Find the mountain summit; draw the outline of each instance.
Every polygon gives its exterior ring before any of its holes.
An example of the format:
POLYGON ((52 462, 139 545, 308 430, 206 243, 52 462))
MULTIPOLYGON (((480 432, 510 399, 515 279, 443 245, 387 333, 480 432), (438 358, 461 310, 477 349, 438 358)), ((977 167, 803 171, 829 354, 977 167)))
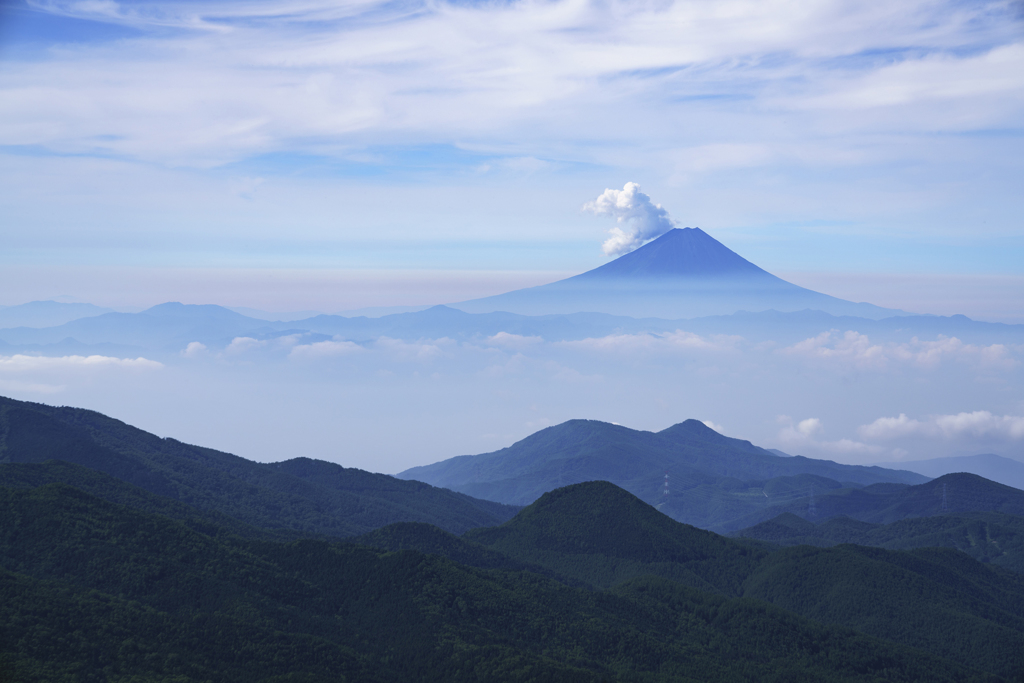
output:
POLYGON ((843 300, 797 286, 771 274, 743 258, 698 228, 671 229, 651 242, 602 266, 573 277, 545 285, 450 305, 467 312, 480 313, 501 311, 530 315, 596 312, 637 317, 684 318, 713 315, 730 315, 741 310, 753 312, 769 310, 787 311, 820 310, 833 314, 878 319, 904 313, 897 310, 843 300))
POLYGON ((737 277, 778 279, 740 256, 698 228, 675 228, 647 244, 604 265, 569 279, 578 281, 603 280, 614 278, 708 278, 737 277))

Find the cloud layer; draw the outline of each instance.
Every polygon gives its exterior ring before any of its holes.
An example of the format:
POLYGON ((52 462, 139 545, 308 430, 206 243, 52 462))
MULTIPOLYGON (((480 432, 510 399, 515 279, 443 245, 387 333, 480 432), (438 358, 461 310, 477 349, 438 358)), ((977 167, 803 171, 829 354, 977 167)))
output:
POLYGON ((1003 344, 978 345, 965 343, 956 337, 939 336, 935 341, 921 340, 915 337, 908 342, 873 343, 867 335, 850 330, 840 334, 837 330, 831 330, 782 349, 782 353, 801 356, 862 369, 884 370, 894 365, 908 364, 923 368, 933 368, 947 360, 951 360, 987 368, 1010 368, 1020 364, 1009 347, 1003 344))
POLYGON ((270 460, 302 454, 390 472, 458 454, 490 451, 507 445, 544 425, 575 418, 597 419, 655 431, 688 418, 700 419, 731 436, 790 453, 859 464, 989 452, 1018 458, 1024 445, 1019 388, 1024 382, 1019 347, 967 343, 949 338, 900 340, 896 334, 874 340, 856 332, 826 332, 783 347, 770 341, 679 329, 656 334, 617 333, 582 339, 547 338, 513 329, 447 338, 377 336, 355 340, 315 333, 290 333, 275 337, 252 336, 182 344, 151 359, 93 355, 45 357, 24 354, 0 356, 0 393, 32 401, 58 396, 60 403, 100 410, 165 435, 270 460), (338 429, 345 433, 344 447, 338 445, 338 429))

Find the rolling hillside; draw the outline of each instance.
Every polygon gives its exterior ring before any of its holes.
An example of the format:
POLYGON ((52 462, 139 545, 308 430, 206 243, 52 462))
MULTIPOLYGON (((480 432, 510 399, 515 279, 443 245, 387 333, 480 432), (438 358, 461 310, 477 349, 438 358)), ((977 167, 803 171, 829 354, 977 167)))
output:
POLYGON ((37 481, 61 482, 103 495, 105 489, 82 471, 48 463, 62 461, 99 472, 153 494, 178 501, 200 511, 224 515, 246 525, 279 531, 334 536, 353 536, 394 522, 413 521, 428 522, 447 530, 461 532, 473 527, 492 525, 510 518, 517 509, 420 483, 304 458, 269 464, 256 463, 233 455, 158 437, 92 411, 53 407, 0 398, 0 481, 8 464, 35 465, 47 470, 37 481))
POLYGON ((383 552, 356 545, 310 540, 287 543, 244 541, 228 535, 202 533, 172 520, 103 501, 56 483, 34 489, 0 489, 0 513, 7 522, 0 529, 0 675, 20 681, 89 680, 259 681, 264 683, 341 681, 590 681, 630 679, 644 681, 999 681, 986 671, 837 626, 824 626, 763 602, 706 594, 654 576, 633 580, 606 591, 571 587, 530 572, 472 568, 414 550, 383 552))

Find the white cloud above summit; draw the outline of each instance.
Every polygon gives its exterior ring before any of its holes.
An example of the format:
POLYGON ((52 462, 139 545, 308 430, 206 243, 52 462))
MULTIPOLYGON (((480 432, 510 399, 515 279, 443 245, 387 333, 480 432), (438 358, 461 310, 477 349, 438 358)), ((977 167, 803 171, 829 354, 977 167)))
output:
POLYGON ((582 209, 600 216, 609 216, 615 218, 617 225, 610 231, 612 236, 602 244, 602 249, 607 256, 618 256, 627 253, 664 234, 675 226, 675 222, 660 204, 654 204, 648 195, 640 191, 640 187, 637 183, 627 182, 622 190, 607 189, 593 201, 586 203, 582 209))

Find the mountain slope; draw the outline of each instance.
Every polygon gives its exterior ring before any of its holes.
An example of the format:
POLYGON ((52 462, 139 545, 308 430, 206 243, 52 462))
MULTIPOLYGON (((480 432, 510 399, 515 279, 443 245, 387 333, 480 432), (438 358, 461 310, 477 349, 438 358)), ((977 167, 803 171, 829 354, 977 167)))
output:
MULTIPOLYGON (((171 498, 198 509, 226 515, 242 523, 271 530, 350 537, 392 523, 406 521, 429 522, 447 530, 461 532, 469 528, 496 524, 511 517, 516 509, 423 484, 304 458, 269 464, 254 463, 237 456, 158 437, 92 411, 47 406, 0 398, 0 463, 41 463, 58 459, 98 471, 157 495, 171 498)), ((76 486, 76 477, 64 482, 76 486)))
POLYGON ((529 504, 546 492, 565 485, 594 480, 608 480, 658 507, 674 519, 706 528, 717 527, 759 511, 782 499, 802 498, 812 481, 803 479, 812 475, 821 488, 868 485, 883 482, 920 483, 926 479, 921 475, 875 467, 850 466, 802 457, 782 458, 742 440, 725 437, 695 420, 688 420, 657 433, 639 431, 598 421, 573 420, 535 433, 505 449, 475 456, 462 456, 401 472, 398 477, 420 480, 477 497, 514 504, 529 504), (765 492, 785 489, 795 491, 769 498, 765 492), (670 495, 664 495, 665 474, 669 474, 670 495))
POLYGON ((992 570, 954 549, 930 548, 904 552, 848 545, 831 548, 793 547, 768 555, 743 584, 743 595, 767 601, 822 623, 841 625, 950 658, 959 662, 985 662, 984 668, 1007 678, 1024 674, 1024 577, 992 570))
POLYGON ((728 315, 740 310, 751 311, 778 310, 783 311, 820 310, 839 315, 852 315, 876 319, 902 313, 864 303, 853 303, 796 286, 770 274, 739 256, 697 227, 671 230, 642 247, 598 268, 558 282, 490 297, 451 304, 454 308, 475 313, 502 311, 531 315, 588 311, 640 317, 683 318, 712 315, 728 315))
POLYGON ((773 552, 762 546, 749 546, 672 521, 638 499, 605 481, 569 486, 547 494, 501 527, 468 531, 464 537, 523 561, 531 562, 603 587, 651 574, 728 595, 767 601, 810 618, 853 628, 1007 676, 1024 673, 1024 577, 992 569, 955 550, 933 548, 908 553, 846 545, 833 548, 796 547, 773 552))
POLYGON ((265 683, 347 681, 587 681, 610 680, 675 681, 997 681, 993 677, 938 657, 836 627, 824 627, 767 604, 706 595, 651 576, 605 592, 572 588, 526 572, 473 569, 414 551, 381 553, 364 547, 307 540, 293 543, 243 542, 228 535, 206 535, 168 519, 115 506, 59 484, 31 490, 0 490, 0 632, 0 671, 19 681, 90 680, 259 681, 265 683))
POLYGON ((1024 517, 993 512, 978 512, 905 519, 887 524, 874 524, 853 520, 847 517, 835 517, 817 524, 786 512, 770 520, 734 533, 733 537, 754 539, 786 546, 807 545, 826 547, 847 543, 891 549, 913 549, 927 547, 955 548, 984 563, 989 563, 1024 575, 1024 517))
POLYGON ((734 520, 725 526, 727 531, 734 531, 766 521, 786 512, 805 519, 821 521, 839 517, 875 524, 887 524, 908 518, 927 517, 958 513, 993 512, 1024 517, 1024 491, 1007 486, 967 473, 954 473, 914 486, 891 484, 881 484, 858 489, 812 490, 797 498, 773 505, 746 517, 734 520))

